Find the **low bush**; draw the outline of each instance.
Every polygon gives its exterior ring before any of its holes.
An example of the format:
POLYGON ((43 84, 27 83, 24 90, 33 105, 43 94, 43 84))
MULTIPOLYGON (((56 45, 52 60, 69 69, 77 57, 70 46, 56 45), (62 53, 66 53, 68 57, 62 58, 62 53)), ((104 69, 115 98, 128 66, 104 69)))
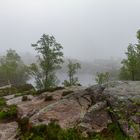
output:
MULTIPOLYGON (((10 95, 17 93, 21 93, 22 95, 33 94, 31 95, 35 94, 36 91, 35 91, 34 87, 30 84, 26 84, 24 85, 17 86, 13 86, 10 88, 0 89, 0 97, 10 95)), ((14 96, 21 96, 18 94, 16 95, 14 96)))
POLYGON ((18 120, 18 127, 20 131, 22 134, 26 133, 29 129, 28 130, 29 126, 29 118, 28 117, 24 117, 24 118, 18 120))
POLYGON ((28 101, 28 96, 24 95, 22 98, 22 101, 28 101))
POLYGON ((0 97, 10 95, 16 93, 17 93, 17 89, 15 87, 11 87, 11 88, 0 89, 0 97))
POLYGON ((32 84, 23 84, 25 85, 14 86, 14 89, 15 87, 18 91, 19 92, 23 92, 27 91, 34 90, 34 88, 32 84))
POLYGON ((88 140, 87 138, 81 137, 83 136, 74 129, 63 130, 59 125, 53 122, 48 125, 49 126, 42 124, 37 126, 33 126, 30 130, 23 135, 22 135, 20 139, 23 140, 88 140))
POLYGON ((58 90, 62 90, 66 88, 63 87, 56 87, 52 88, 46 89, 36 91, 37 96, 38 95, 41 94, 45 92, 53 92, 58 90))
POLYGON ((65 88, 63 87, 53 87, 55 88, 50 88, 45 91, 49 92, 53 92, 59 90, 63 90, 65 88))
POLYGON ((15 120, 17 117, 17 106, 15 105, 9 105, 11 106, 6 106, 1 108, 0 113, 0 121, 5 121, 6 120, 10 121, 11 120, 15 120))
POLYGON ((5 106, 6 106, 6 102, 4 98, 0 98, 0 107, 5 106))
POLYGON ((113 124, 109 124, 107 129, 100 133, 95 133, 91 134, 90 133, 88 137, 83 137, 82 134, 75 129, 74 128, 66 129, 62 129, 59 125, 54 122, 51 122, 51 123, 47 125, 43 124, 31 127, 29 128, 31 129, 27 129, 28 119, 26 120, 25 118, 24 123, 25 121, 24 126, 27 126, 23 129, 19 129, 25 132, 27 133, 21 133, 20 140, 131 140, 123 134, 118 128, 117 125, 113 124))
POLYGON ((65 96, 70 94, 74 92, 75 91, 68 90, 70 91, 63 91, 62 96, 65 96))
POLYGON ((45 97, 45 101, 52 101, 53 100, 53 96, 49 95, 46 95, 45 97))

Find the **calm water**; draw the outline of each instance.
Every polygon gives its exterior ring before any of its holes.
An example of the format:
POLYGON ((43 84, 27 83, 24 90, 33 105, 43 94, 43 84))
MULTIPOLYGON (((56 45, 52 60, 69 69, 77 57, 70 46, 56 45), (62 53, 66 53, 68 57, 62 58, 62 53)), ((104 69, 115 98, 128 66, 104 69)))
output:
MULTIPOLYGON (((90 74, 78 74, 77 76, 79 80, 80 84, 82 84, 84 86, 88 86, 96 84, 95 80, 95 76, 90 74)), ((62 84, 64 81, 65 80, 69 79, 68 78, 67 73, 58 73, 56 74, 60 82, 59 85, 63 85, 62 84)), ((34 79, 32 79, 28 82, 30 83, 34 85, 36 85, 34 83, 34 79)))
MULTIPOLYGON (((92 85, 96 83, 95 81, 95 77, 93 75, 87 74, 78 74, 77 76, 79 80, 80 84, 82 84, 84 86, 88 86, 92 85)), ((58 72, 57 76, 60 81, 61 84, 63 81, 68 79, 68 77, 66 73, 63 73, 59 74, 58 72)))

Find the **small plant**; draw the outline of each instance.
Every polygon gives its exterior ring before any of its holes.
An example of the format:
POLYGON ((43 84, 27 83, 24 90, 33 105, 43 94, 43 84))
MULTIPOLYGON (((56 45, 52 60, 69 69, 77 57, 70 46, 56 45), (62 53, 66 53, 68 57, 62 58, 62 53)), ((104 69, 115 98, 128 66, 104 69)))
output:
POLYGON ((89 136, 87 137, 83 137, 83 135, 77 130, 73 128, 66 129, 62 129, 57 123, 53 122, 52 122, 47 125, 43 124, 31 127, 31 129, 27 129, 28 123, 28 118, 27 120, 25 119, 24 123, 21 124, 25 124, 22 127, 25 126, 23 130, 22 128, 21 130, 21 125, 19 126, 21 131, 27 132, 25 134, 21 133, 20 138, 21 136, 21 140, 130 140, 129 138, 122 133, 116 124, 109 124, 107 129, 102 131, 101 133, 97 133, 89 134, 89 136))
POLYGON ((70 90, 68 91, 63 91, 62 96, 66 96, 74 92, 75 91, 70 90))
POLYGON ((49 95, 46 95, 45 97, 45 101, 52 101, 53 100, 53 96, 49 95))
POLYGON ((95 81, 96 79, 97 84, 101 85, 109 81, 109 73, 107 72, 103 73, 97 73, 96 76, 95 81))
POLYGON ((29 129, 28 130, 29 124, 29 118, 27 117, 25 117, 19 120, 18 121, 18 128, 19 128, 21 133, 23 134, 27 132, 29 129))
POLYGON ((53 92, 59 90, 63 90, 65 88, 63 87, 52 87, 54 88, 49 88, 45 91, 49 92, 53 92))
POLYGON ((45 92, 53 92, 58 90, 62 90, 66 88, 63 87, 53 87, 55 88, 51 88, 39 90, 36 91, 36 95, 39 95, 45 92))
POLYGON ((15 105, 9 105, 11 106, 6 106, 2 108, 1 107, 0 114, 0 119, 1 121, 6 120, 12 120, 17 118, 17 106, 15 105))
POLYGON ((69 62, 67 66, 68 68, 68 73, 67 71, 69 80, 64 80, 63 85, 66 87, 72 86, 76 86, 79 85, 78 77, 75 77, 75 75, 76 75, 78 70, 81 69, 81 64, 72 62, 70 59, 69 62))
POLYGON ((108 125, 108 130, 112 135, 114 138, 114 139, 119 140, 131 140, 122 132, 124 131, 120 130, 119 126, 117 124, 113 123, 112 123, 108 125))
POLYGON ((15 86, 15 87, 18 91, 19 93, 22 92, 33 90, 34 90, 34 88, 32 84, 22 84, 24 85, 15 86))
POLYGON ((51 123, 47 125, 43 124, 35 126, 34 126, 28 131, 23 131, 27 133, 20 133, 22 134, 21 137, 22 140, 89 140, 86 138, 82 137, 82 135, 75 129, 71 129, 73 128, 65 130, 60 127, 57 123, 53 122, 51 122, 51 123))
POLYGON ((0 107, 3 106, 7 105, 6 104, 6 102, 4 98, 0 98, 0 107))
POLYGON ((28 101, 28 98, 25 94, 22 98, 22 101, 28 101))
POLYGON ((12 86, 13 87, 9 88, 0 89, 0 97, 10 95, 16 93, 17 93, 17 89, 16 88, 12 86))

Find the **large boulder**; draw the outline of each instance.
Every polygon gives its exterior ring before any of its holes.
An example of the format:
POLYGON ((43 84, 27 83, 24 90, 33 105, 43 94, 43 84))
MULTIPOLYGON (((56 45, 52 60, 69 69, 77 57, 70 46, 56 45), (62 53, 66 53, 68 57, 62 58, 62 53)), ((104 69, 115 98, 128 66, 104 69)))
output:
POLYGON ((105 89, 103 94, 106 96, 106 100, 109 108, 110 114, 112 118, 112 120, 117 122, 124 133, 129 136, 136 140, 140 139, 140 82, 134 82, 128 81, 130 82, 125 82, 121 83, 121 81, 116 87, 116 84, 112 85, 105 89))
POLYGON ((55 102, 48 105, 43 108, 37 113, 33 115, 30 119, 30 121, 34 124, 38 124, 43 123, 47 124, 51 121, 57 121, 60 125, 62 128, 76 127, 82 131, 82 132, 91 133, 95 132, 99 133, 103 131, 109 127, 107 126, 111 123, 115 123, 123 134, 131 137, 137 140, 139 138, 140 132, 140 82, 112 82, 102 86, 97 86, 99 85, 92 86, 86 89, 80 89, 75 91, 68 95, 61 98, 55 102))
POLYGON ((32 125, 43 124, 47 124, 51 122, 51 121, 55 121, 60 124, 61 128, 68 128, 75 127, 85 134, 98 133, 102 133, 106 132, 109 128, 110 124, 115 124, 119 130, 123 135, 131 137, 135 140, 140 139, 140 82, 133 82, 111 82, 106 84, 102 86, 95 85, 88 88, 80 87, 73 87, 55 91, 51 92, 44 93, 38 97, 34 97, 31 101, 17 103, 18 109, 18 114, 19 118, 25 117, 25 116, 30 118, 30 122, 32 125), (46 95, 48 96, 52 96, 51 100, 45 100, 46 95))
POLYGON ((18 126, 16 122, 13 122, 9 123, 1 123, 0 126, 0 140, 15 140, 15 138, 18 126))

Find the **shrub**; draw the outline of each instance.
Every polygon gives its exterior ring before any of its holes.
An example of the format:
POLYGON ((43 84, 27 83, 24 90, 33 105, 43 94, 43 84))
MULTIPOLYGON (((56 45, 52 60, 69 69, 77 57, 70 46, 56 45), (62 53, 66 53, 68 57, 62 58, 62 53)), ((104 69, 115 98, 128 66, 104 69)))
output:
POLYGON ((100 85, 101 85, 107 82, 109 82, 109 73, 107 72, 103 73, 97 73, 96 76, 95 80, 99 86, 100 85))
POLYGON ((25 94, 22 98, 22 101, 28 101, 28 98, 25 94))
POLYGON ((0 98, 0 108, 2 106, 6 106, 6 102, 4 98, 0 98))
POLYGON ((27 91, 34 90, 34 86, 33 88, 32 84, 25 84, 23 85, 15 86, 15 87, 18 91, 19 92, 23 92, 27 91))
POLYGON ((15 105, 12 105, 8 106, 1 108, 0 113, 0 120, 3 120, 1 121, 6 120, 12 120, 17 118, 17 106, 15 105))
POLYGON ((83 137, 82 134, 81 134, 75 129, 71 128, 67 130, 61 130, 58 135, 58 140, 88 140, 88 138, 83 137))
POLYGON ((41 94, 45 92, 53 92, 58 90, 62 90, 66 88, 59 86, 61 87, 56 87, 52 88, 44 89, 36 91, 37 96, 38 95, 41 94))
POLYGON ((53 100, 53 96, 49 95, 46 95, 45 97, 45 101, 52 101, 53 100))
POLYGON ((24 134, 25 133, 28 131, 29 122, 29 118, 27 117, 25 117, 19 120, 18 121, 18 127, 20 130, 20 132, 24 134))
POLYGON ((51 123, 47 125, 42 124, 40 125, 34 126, 27 132, 26 130, 26 134, 25 134, 21 136, 23 138, 20 140, 131 140, 125 136, 118 128, 115 124, 110 124, 107 129, 100 133, 94 133, 89 135, 89 137, 83 137, 81 133, 79 133, 76 129, 72 128, 66 129, 62 129, 59 125, 54 122, 51 122, 51 123))
POLYGON ((114 123, 112 123, 108 125, 108 132, 109 130, 110 134, 113 134, 111 135, 115 138, 113 139, 120 140, 131 140, 122 132, 124 131, 121 131, 118 125, 114 123))
POLYGON ((0 89, 0 97, 9 95, 13 94, 17 92, 17 89, 14 87, 10 87, 12 88, 8 88, 0 89))
POLYGON ((17 93, 21 93, 22 95, 25 94, 23 95, 28 94, 34 94, 35 92, 35 91, 34 87, 30 84, 27 84, 18 86, 13 86, 10 88, 0 89, 0 97, 9 95, 17 93))
POLYGON ((64 129, 60 128, 60 126, 54 122, 50 122, 52 123, 48 124, 48 126, 43 124, 37 126, 33 126, 32 129, 25 134, 21 136, 23 139, 24 140, 87 140, 85 137, 84 139, 80 133, 79 133, 74 129, 62 130, 64 129))
POLYGON ((70 94, 74 92, 75 91, 68 90, 70 91, 63 91, 62 96, 65 96, 70 94))
POLYGON ((45 91, 49 92, 53 92, 59 90, 63 90, 65 88, 63 87, 55 87, 53 88, 49 88, 45 91))

